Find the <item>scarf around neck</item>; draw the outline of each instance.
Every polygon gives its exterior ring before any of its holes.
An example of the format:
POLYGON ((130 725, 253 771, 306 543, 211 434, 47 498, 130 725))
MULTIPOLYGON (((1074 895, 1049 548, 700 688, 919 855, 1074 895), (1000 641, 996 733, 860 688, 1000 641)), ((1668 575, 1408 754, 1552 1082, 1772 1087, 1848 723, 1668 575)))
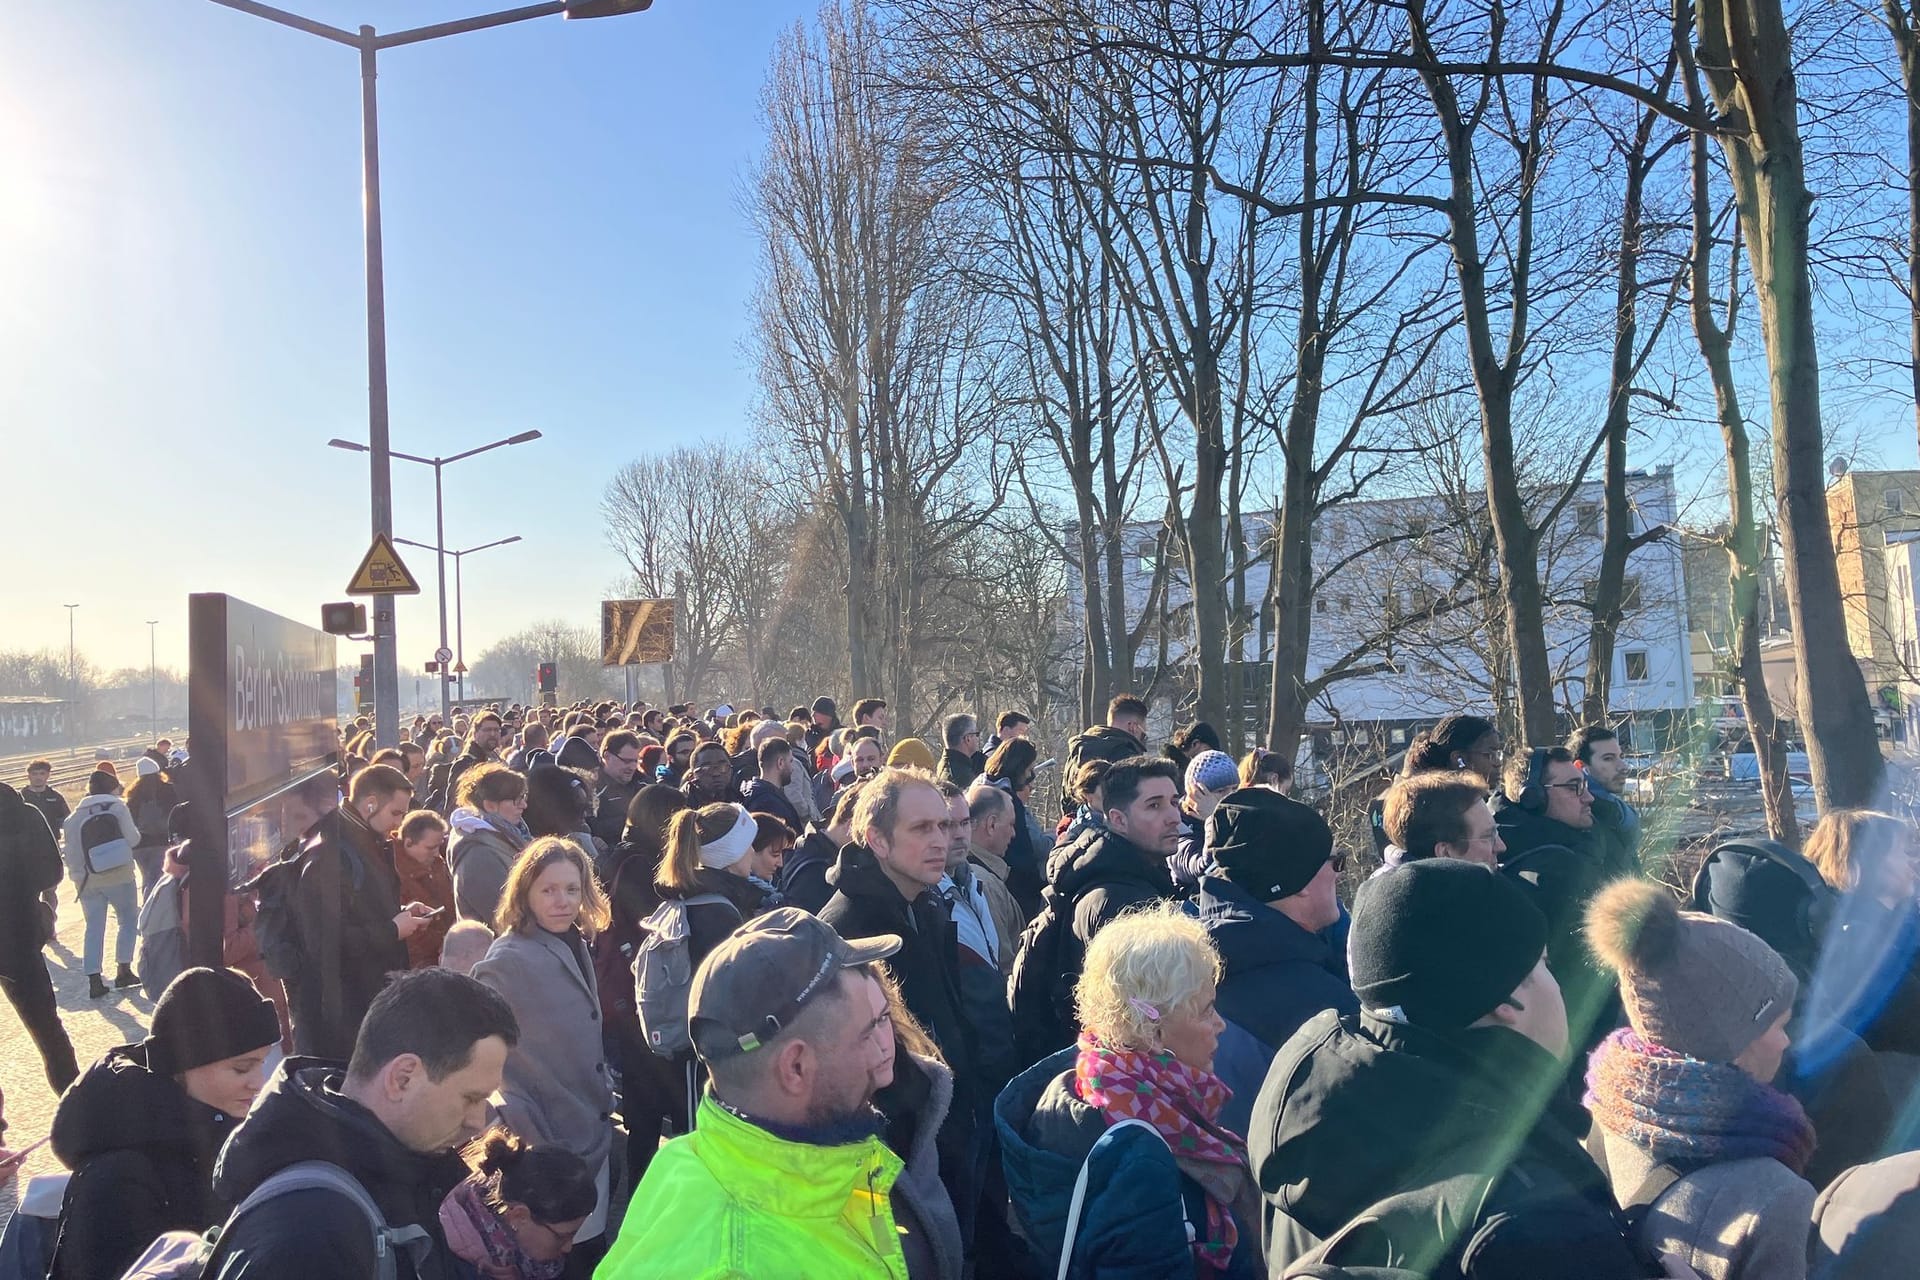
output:
POLYGON ((1232 1093, 1213 1073, 1196 1070, 1166 1052, 1149 1053, 1106 1045, 1090 1032, 1081 1033, 1072 1086, 1074 1095, 1112 1120, 1135 1119, 1149 1123, 1167 1143, 1182 1171, 1194 1177, 1206 1191, 1207 1223, 1192 1244, 1196 1256, 1216 1270, 1227 1269, 1238 1241, 1238 1229, 1230 1209, 1239 1183, 1245 1180, 1247 1158, 1244 1140, 1218 1124, 1218 1115, 1232 1093))
POLYGON ((1754 1079, 1736 1065, 1698 1061, 1641 1038, 1629 1027, 1610 1033, 1590 1057, 1585 1104, 1599 1126, 1685 1172, 1737 1159, 1774 1158, 1798 1175, 1817 1145, 1814 1130, 1798 1100, 1754 1079))
POLYGON ((466 1221, 485 1254, 484 1258, 466 1260, 477 1264, 487 1264, 482 1274, 509 1273, 524 1280, 558 1280, 564 1271, 564 1259, 547 1262, 534 1261, 525 1254, 512 1227, 486 1203, 483 1184, 474 1177, 457 1185, 450 1197, 454 1208, 466 1221))

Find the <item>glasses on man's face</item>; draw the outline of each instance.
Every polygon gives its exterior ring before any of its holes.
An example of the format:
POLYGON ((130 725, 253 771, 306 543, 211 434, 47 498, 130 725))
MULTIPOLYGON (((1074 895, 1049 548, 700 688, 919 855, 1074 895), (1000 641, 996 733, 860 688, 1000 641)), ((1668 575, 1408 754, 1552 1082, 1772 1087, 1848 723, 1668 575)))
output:
POLYGON ((637 754, 632 756, 622 755, 615 757, 618 762, 625 765, 636 766, 639 762, 640 758, 637 754))
POLYGON ((1560 783, 1542 784, 1548 789, 1566 789, 1576 794, 1586 794, 1589 789, 1588 779, 1583 775, 1560 783))

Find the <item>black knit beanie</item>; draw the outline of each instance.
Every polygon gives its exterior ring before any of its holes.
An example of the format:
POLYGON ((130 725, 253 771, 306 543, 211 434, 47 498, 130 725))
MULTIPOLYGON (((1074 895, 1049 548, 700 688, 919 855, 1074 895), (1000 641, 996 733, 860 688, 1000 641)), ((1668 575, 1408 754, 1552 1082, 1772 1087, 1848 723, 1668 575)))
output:
POLYGON ((1523 888, 1501 874, 1480 864, 1451 859, 1428 859, 1406 864, 1374 877, 1361 887, 1353 908, 1349 947, 1351 986, 1365 1008, 1417 1026, 1443 1030, 1464 1028, 1493 1011, 1514 992, 1542 958, 1548 933, 1546 921, 1523 888))
POLYGON ((156 1004, 145 1044, 148 1069, 160 1075, 175 1075, 200 1066, 263 1049, 280 1041, 281 1032, 274 1005, 259 995, 249 979, 234 970, 199 967, 183 971, 167 987, 156 1004))
POLYGON ((1263 786, 1237 789, 1225 796, 1206 823, 1205 849, 1221 870, 1223 876, 1265 903, 1300 893, 1331 858, 1334 841, 1328 824, 1314 809, 1263 786))

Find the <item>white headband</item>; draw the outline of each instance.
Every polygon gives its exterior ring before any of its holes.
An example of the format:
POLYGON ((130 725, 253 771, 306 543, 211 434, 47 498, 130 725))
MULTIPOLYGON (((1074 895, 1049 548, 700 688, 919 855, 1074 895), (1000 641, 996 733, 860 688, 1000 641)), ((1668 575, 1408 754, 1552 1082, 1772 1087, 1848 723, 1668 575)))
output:
POLYGON ((736 803, 730 806, 736 814, 734 824, 723 836, 710 843, 700 845, 700 861, 706 867, 718 870, 733 866, 751 851, 757 831, 757 822, 744 807, 736 803))

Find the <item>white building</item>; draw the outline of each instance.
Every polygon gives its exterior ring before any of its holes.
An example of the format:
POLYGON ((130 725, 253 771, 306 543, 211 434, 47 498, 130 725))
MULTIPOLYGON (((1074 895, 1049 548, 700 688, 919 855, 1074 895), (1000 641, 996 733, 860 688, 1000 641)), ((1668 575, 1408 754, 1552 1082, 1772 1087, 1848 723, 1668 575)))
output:
MULTIPOLYGON (((1909 744, 1920 742, 1920 601, 1916 601, 1915 578, 1920 575, 1920 532, 1888 532, 1884 549, 1885 563, 1887 633, 1899 679, 1894 685, 1899 706, 1877 706, 1876 711, 1904 719, 1904 741, 1909 744)), ((1887 685, 1881 686, 1880 697, 1883 701, 1889 698, 1887 685)))
MULTIPOLYGON (((1315 573, 1320 576, 1307 672, 1310 681, 1336 669, 1353 673, 1329 682, 1309 713, 1313 726, 1346 735, 1379 725, 1393 746, 1405 741, 1405 725, 1429 722, 1453 710, 1490 709, 1495 697, 1490 671, 1506 667, 1504 621, 1497 593, 1498 568, 1482 494, 1355 500, 1327 509, 1311 527, 1315 573)), ((1614 654, 1609 706, 1616 721, 1660 731, 1693 706, 1693 677, 1682 548, 1671 536, 1642 545, 1628 560, 1625 616, 1614 654)), ((1544 537, 1541 558, 1547 644, 1559 705, 1575 713, 1581 703, 1591 618, 1589 600, 1602 552, 1603 491, 1598 481, 1580 485, 1544 537)), ((1246 573, 1246 610, 1230 623, 1229 660, 1259 667, 1246 673, 1262 705, 1271 655, 1271 616, 1263 607, 1271 571, 1267 547, 1274 515, 1262 513, 1242 518, 1252 561, 1246 573)), ((1670 467, 1629 475, 1635 534, 1676 521, 1676 500, 1670 467)), ((1157 525, 1129 529, 1129 605, 1136 618, 1150 596, 1157 525)), ((1169 587, 1171 657, 1180 658, 1188 647, 1190 587, 1177 563, 1169 587)))

